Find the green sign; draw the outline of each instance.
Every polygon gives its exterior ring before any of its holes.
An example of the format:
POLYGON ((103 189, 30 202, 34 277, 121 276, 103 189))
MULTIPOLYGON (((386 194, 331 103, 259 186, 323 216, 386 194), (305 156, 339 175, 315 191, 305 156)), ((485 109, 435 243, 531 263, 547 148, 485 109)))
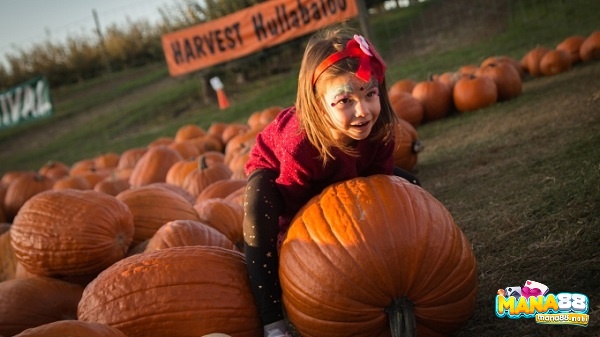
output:
POLYGON ((6 91, 0 93, 0 128, 4 128, 13 126, 31 120, 49 116, 53 113, 53 107, 51 102, 49 85, 45 77, 39 77, 21 84, 6 91))

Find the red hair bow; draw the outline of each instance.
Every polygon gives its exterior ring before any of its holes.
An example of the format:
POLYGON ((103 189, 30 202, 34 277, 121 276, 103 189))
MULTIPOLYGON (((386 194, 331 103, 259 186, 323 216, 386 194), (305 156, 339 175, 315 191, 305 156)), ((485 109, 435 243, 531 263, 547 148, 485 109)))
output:
POLYGON ((350 57, 359 59, 359 66, 356 72, 357 77, 365 81, 369 81, 372 73, 375 76, 379 83, 383 82, 386 67, 383 61, 379 55, 369 42, 363 37, 355 34, 353 39, 349 40, 344 50, 339 51, 326 58, 316 69, 312 81, 312 85, 314 86, 320 75, 332 65, 341 60, 350 57))

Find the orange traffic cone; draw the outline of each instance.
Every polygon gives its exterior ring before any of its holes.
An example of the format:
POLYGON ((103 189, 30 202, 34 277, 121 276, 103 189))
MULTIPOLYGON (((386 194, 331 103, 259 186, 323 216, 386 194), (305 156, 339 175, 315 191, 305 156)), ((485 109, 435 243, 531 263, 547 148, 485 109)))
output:
POLYGON ((227 108, 228 106, 229 108, 229 102, 225 93, 224 89, 220 89, 216 90, 219 108, 222 110, 227 108))

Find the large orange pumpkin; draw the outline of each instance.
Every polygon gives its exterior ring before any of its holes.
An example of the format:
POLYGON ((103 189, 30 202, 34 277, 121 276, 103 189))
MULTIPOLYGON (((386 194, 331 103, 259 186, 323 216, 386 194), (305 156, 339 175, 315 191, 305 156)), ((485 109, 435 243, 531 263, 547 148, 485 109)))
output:
POLYGON ((397 91, 393 94, 390 94, 389 98, 393 109, 396 115, 400 118, 408 122, 415 127, 418 127, 421 123, 424 117, 424 109, 422 103, 410 93, 401 91, 397 91))
POLYGON ((477 289, 476 261, 470 243, 445 207, 425 190, 396 176, 376 175, 364 178, 357 178, 332 185, 308 202, 296 215, 281 247, 279 272, 283 293, 283 301, 290 320, 302 336, 390 336, 391 326, 397 327, 397 318, 415 322, 417 336, 435 336, 448 335, 460 329, 470 317, 474 309, 477 289))
POLYGON ((542 46, 538 46, 529 50, 522 58, 520 62, 524 70, 529 74, 535 77, 543 75, 540 70, 540 62, 542 58, 546 53, 550 51, 550 49, 546 47, 542 46))
POLYGON ((201 222, 203 222, 221 232, 235 244, 242 248, 243 244, 243 228, 242 224, 244 215, 243 207, 233 201, 220 198, 213 198, 197 202, 194 206, 194 208, 197 212, 201 222))
POLYGON ((94 337, 128 337, 119 330, 102 323, 88 322, 84 322, 73 319, 67 319, 41 325, 37 327, 30 328, 13 337, 94 337))
POLYGON ((52 278, 44 277, 34 277, 22 279, 14 279, 6 281, 0 283, 0 336, 13 336, 25 330, 60 320, 77 318, 77 307, 84 288, 78 285, 52 278))
POLYGON ((33 197, 25 203, 15 218, 11 231, 11 242, 18 260, 28 271, 37 275, 61 277, 84 275, 94 275, 124 257, 133 238, 133 215, 124 203, 109 195, 91 190, 81 190, 65 189, 45 191, 33 197))
POLYGON ((78 308, 78 319, 85 322, 98 322, 107 324, 120 330, 129 337, 160 337, 199 336, 219 332, 228 334, 234 337, 254 337, 262 335, 262 328, 250 286, 243 253, 219 247, 187 246, 163 249, 127 257, 107 269, 86 287, 78 308))
POLYGON ((566 51, 569 55, 571 60, 571 64, 575 64, 581 62, 580 52, 580 48, 583 42, 585 41, 586 37, 579 35, 571 35, 563 40, 557 44, 556 49, 566 51))

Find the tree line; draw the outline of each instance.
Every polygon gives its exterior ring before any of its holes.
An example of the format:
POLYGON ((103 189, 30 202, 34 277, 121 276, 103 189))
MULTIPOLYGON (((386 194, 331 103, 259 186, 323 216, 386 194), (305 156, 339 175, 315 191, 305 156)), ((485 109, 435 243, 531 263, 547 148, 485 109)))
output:
MULTIPOLYGON (((6 54, 7 66, 0 64, 0 92, 39 75, 45 76, 52 87, 57 87, 79 83, 105 74, 165 61, 160 38, 163 34, 213 20, 267 0, 174 0, 172 4, 164 5, 158 9, 161 19, 158 24, 151 24, 146 19, 128 23, 127 27, 122 28, 113 23, 99 36, 70 36, 62 43, 46 41, 35 44, 27 50, 21 49, 6 54)), ((286 48, 273 48, 273 50, 251 58, 257 62, 267 56, 286 58, 286 48)), ((256 66, 255 62, 238 62, 235 66, 236 70, 242 72, 251 72, 256 66)), ((377 11, 382 10, 385 0, 364 0, 367 8, 377 11)), ((394 0, 399 7, 401 0, 394 0)), ((410 0, 410 4, 420 0, 410 0)))

